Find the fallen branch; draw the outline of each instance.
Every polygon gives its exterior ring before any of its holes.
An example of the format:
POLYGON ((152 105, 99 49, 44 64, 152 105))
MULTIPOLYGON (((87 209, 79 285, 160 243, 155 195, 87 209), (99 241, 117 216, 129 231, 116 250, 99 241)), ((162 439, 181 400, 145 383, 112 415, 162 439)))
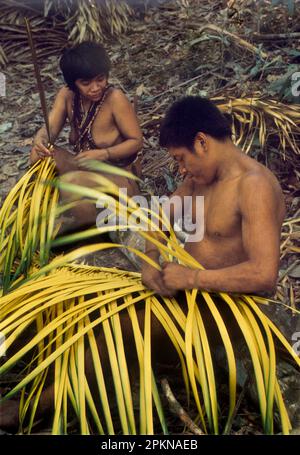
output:
POLYGON ((265 40, 275 40, 294 39, 299 39, 300 37, 300 32, 295 32, 294 33, 290 33, 270 34, 265 34, 253 33, 253 38, 258 41, 265 40))
POLYGON ((161 382, 162 388, 166 398, 167 398, 171 412, 180 418, 180 419, 189 429, 193 434, 202 435, 204 435, 204 433, 193 421, 179 403, 174 396, 172 392, 168 382, 167 379, 162 379, 161 382))
POLYGON ((210 74, 210 71, 203 73, 192 78, 175 85, 152 97, 145 100, 144 103, 147 103, 152 102, 156 99, 170 92, 172 92, 176 89, 188 84, 200 78, 202 78, 210 74))
MULTIPOLYGON (((268 54, 257 47, 253 45, 244 39, 232 33, 213 24, 207 24, 200 28, 199 33, 200 34, 207 30, 210 30, 226 36, 230 38, 234 41, 240 46, 250 51, 250 52, 258 54, 265 59, 269 58, 268 57, 268 54)), ((197 24, 193 24, 194 27, 197 24)))

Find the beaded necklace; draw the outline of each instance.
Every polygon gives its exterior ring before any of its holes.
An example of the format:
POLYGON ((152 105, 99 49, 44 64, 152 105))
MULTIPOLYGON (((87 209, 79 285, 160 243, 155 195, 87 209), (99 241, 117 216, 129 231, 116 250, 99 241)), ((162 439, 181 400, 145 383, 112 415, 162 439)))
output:
POLYGON ((99 112, 105 100, 109 90, 113 86, 109 83, 105 88, 102 95, 101 99, 95 102, 91 103, 89 109, 85 113, 83 106, 82 98, 78 92, 75 93, 73 100, 73 120, 75 129, 78 133, 78 136, 74 145, 74 152, 77 154, 81 152, 85 149, 86 150, 90 149, 91 128, 95 119, 99 112))

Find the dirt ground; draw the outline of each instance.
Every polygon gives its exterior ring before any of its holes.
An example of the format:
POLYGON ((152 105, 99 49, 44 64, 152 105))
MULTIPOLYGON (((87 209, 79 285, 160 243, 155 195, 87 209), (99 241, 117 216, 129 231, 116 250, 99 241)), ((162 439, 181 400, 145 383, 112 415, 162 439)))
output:
MULTIPOLYGON (((197 0, 191 0, 187 8, 175 2, 155 2, 161 5, 151 8, 148 1, 132 20, 129 31, 118 38, 109 38, 105 43, 112 62, 111 81, 123 89, 131 100, 135 100, 144 135, 142 191, 146 193, 150 191, 157 195, 170 194, 180 180, 175 162, 158 145, 159 122, 167 107, 177 98, 186 94, 198 94, 206 96, 225 96, 245 97, 259 93, 264 97, 293 104, 300 101, 290 94, 290 75, 298 66, 300 56, 299 39, 257 41, 253 33, 277 34, 296 30, 299 23, 299 9, 292 16, 284 2, 272 9, 269 1, 261 2, 260 8, 253 0, 229 2, 213 0, 204 3, 197 0), (268 55, 268 65, 261 61, 255 53, 251 52, 237 41, 217 33, 201 31, 202 24, 213 24, 246 40, 254 46, 260 46, 268 55)), ((26 64, 12 63, 2 70, 6 78, 6 96, 0 98, 0 203, 28 167, 28 158, 33 136, 43 123, 39 99, 32 64, 29 60, 26 64)), ((271 140, 263 150, 258 142, 254 142, 249 154, 267 165, 277 176, 282 185, 286 199, 288 219, 299 219, 300 186, 299 181, 300 174, 299 157, 287 148, 283 154, 271 140)), ((288 305, 291 301, 296 305, 300 298, 300 267, 295 249, 299 248, 300 223, 284 226, 282 239, 284 243, 277 298, 288 305)), ((40 62, 48 107, 52 104, 56 92, 63 84, 58 64, 58 55, 44 59, 40 62)), ((68 147, 68 128, 64 129, 57 144, 68 147)), ((111 264, 111 256, 115 252, 108 252, 108 262, 102 254, 103 265, 111 264)), ((117 252, 121 266, 131 266, 127 261, 123 262, 123 255, 117 252)))
MULTIPOLYGON (((176 165, 163 149, 158 146, 158 132, 160 119, 168 106, 178 97, 187 94, 210 96, 230 96, 241 97, 256 93, 288 103, 300 102, 292 98, 285 85, 290 73, 299 63, 300 50, 298 41, 291 39, 256 42, 253 37, 253 32, 266 33, 284 33, 288 30, 296 30, 297 17, 290 15, 284 6, 276 10, 268 8, 258 11, 251 1, 244 2, 243 7, 231 10, 224 1, 212 0, 207 2, 191 1, 188 9, 173 2, 154 8, 148 8, 133 19, 129 32, 117 39, 108 38, 105 44, 112 61, 111 82, 121 87, 131 100, 137 100, 137 110, 144 133, 145 143, 142 156, 143 174, 141 189, 145 193, 150 191, 160 196, 171 193, 176 187, 179 177, 176 165), (201 26, 205 23, 213 23, 240 36, 269 53, 272 64, 264 66, 255 55, 226 37, 210 33, 201 34, 201 26)), ((2 70, 6 77, 6 95, 0 98, 0 205, 17 180, 28 170, 28 158, 33 136, 43 123, 38 93, 36 87, 32 64, 29 60, 26 64, 12 63, 2 70)), ((299 183, 300 173, 299 157, 287 148, 285 158, 271 144, 263 150, 255 142, 249 154, 270 167, 280 180, 285 194, 289 219, 299 218, 300 187, 299 183)), ((291 246, 283 250, 278 287, 277 299, 287 304, 299 305, 300 295, 300 263, 295 248, 299 248, 299 224, 284 227, 282 241, 291 246), (287 239, 290 229, 294 235, 287 239)), ((57 54, 41 61, 42 74, 48 107, 52 104, 56 92, 63 84, 58 64, 59 58, 57 54)), ((99 257, 95 256, 90 261, 96 265, 111 266, 112 262, 120 267, 129 269, 133 267, 121 253, 109 250, 99 257)), ((244 408, 238 417, 236 425, 241 427, 240 434, 256 434, 256 417, 251 410, 244 408)), ((68 127, 62 133, 57 145, 68 147, 68 127)))

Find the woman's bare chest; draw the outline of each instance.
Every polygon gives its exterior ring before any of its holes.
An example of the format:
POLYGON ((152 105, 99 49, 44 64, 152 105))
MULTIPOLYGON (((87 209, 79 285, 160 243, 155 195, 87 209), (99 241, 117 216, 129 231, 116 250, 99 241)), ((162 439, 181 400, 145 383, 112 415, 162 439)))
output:
POLYGON ((67 114, 71 128, 70 137, 70 142, 74 143, 79 133, 81 126, 85 129, 89 130, 89 134, 93 141, 96 147, 105 147, 116 143, 119 139, 119 134, 113 115, 112 110, 109 104, 104 104, 92 115, 89 113, 91 106, 87 104, 83 105, 81 108, 80 124, 74 121, 74 103, 70 102, 67 107, 67 114))

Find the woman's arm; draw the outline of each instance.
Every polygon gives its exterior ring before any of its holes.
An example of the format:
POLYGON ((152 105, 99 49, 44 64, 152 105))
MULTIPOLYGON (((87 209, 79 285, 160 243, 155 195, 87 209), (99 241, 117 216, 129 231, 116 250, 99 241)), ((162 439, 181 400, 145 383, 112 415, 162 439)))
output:
POLYGON ((116 160, 128 157, 137 152, 142 148, 143 138, 142 133, 134 108, 123 92, 120 90, 116 89, 112 92, 110 100, 112 107, 113 118, 114 118, 116 125, 125 141, 121 143, 108 148, 109 159, 113 161, 115 158, 116 160))
MULTIPOLYGON (((59 90, 54 103, 49 115, 50 140, 52 144, 54 143, 62 129, 65 123, 67 114, 67 95, 69 90, 65 86, 59 90)), ((44 125, 36 134, 34 138, 33 145, 31 152, 31 162, 37 161, 38 159, 46 157, 52 155, 48 147, 49 140, 47 132, 44 125)))

